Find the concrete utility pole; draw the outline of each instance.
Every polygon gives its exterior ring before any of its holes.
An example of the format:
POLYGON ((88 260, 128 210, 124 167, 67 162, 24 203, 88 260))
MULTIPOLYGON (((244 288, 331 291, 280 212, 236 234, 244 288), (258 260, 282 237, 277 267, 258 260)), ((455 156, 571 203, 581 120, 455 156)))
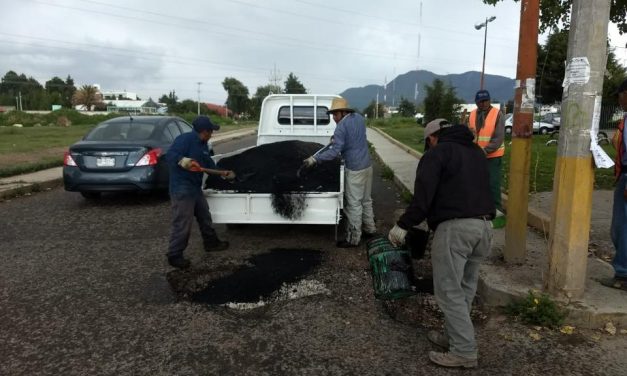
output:
POLYGON ((524 262, 526 255, 527 218, 528 206, 529 179, 531 155, 533 117, 534 113, 535 89, 539 11, 539 0, 522 0, 521 5, 521 13, 519 39, 517 74, 515 93, 514 112, 508 191, 506 231, 504 257, 506 262, 513 263, 524 262))
POLYGON ((577 299, 583 295, 585 285, 594 175, 590 146, 591 140, 590 133, 595 115, 599 118, 603 81, 607 58, 607 37, 610 6, 610 0, 573 0, 572 11, 561 112, 562 117, 553 191, 553 207, 549 245, 549 267, 546 286, 551 295, 577 299))

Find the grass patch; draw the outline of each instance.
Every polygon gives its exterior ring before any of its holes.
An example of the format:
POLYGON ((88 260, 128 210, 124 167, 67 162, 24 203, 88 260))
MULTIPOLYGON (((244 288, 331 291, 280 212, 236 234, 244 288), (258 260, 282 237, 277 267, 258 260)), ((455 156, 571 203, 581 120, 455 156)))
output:
POLYGON ((529 291, 528 295, 524 299, 508 304, 505 309, 507 313, 516 317, 524 323, 532 325, 538 325, 551 328, 556 328, 562 325, 566 315, 550 297, 546 294, 540 294, 529 291))
POLYGON ((384 179, 389 180, 393 180, 394 178, 394 172, 391 168, 386 165, 384 165, 382 166, 381 177, 384 179))
POLYGON ((409 204, 413 199, 413 194, 409 191, 405 189, 403 189, 401 193, 401 198, 404 203, 409 204))
MULTIPOLYGON (((546 146, 546 142, 550 139, 550 135, 534 135, 532 139, 530 169, 529 191, 532 193, 537 192, 552 191, 558 146, 554 145, 546 146)), ((379 128, 394 138, 415 150, 421 153, 424 149, 424 143, 422 142, 424 127, 415 123, 412 119, 379 119, 370 121, 369 125, 379 128)), ((614 186, 613 169, 603 169, 595 168, 595 176, 594 189, 612 190, 614 186)), ((502 165, 502 182, 503 190, 507 189, 511 149, 511 137, 505 138, 506 153, 502 165)), ((604 144, 602 147, 612 159, 616 154, 612 146, 604 144)))
POLYGON ((81 139, 87 132, 93 128, 95 124, 89 125, 74 125, 67 127, 50 126, 17 128, 13 127, 0 127, 0 154, 21 153, 36 153, 42 150, 51 148, 68 146, 81 139))
POLYGON ((50 168, 62 166, 63 162, 63 156, 61 155, 57 158, 52 158, 38 162, 32 163, 16 164, 18 165, 7 167, 0 167, 0 178, 19 175, 22 174, 34 172, 50 168))

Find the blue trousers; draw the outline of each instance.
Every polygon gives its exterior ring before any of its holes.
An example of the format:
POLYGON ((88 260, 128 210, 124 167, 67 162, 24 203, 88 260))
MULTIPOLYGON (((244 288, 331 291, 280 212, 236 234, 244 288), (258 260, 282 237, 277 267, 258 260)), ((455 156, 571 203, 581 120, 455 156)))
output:
POLYGON ((611 226, 611 238, 616 251, 612 264, 614 268, 616 277, 620 277, 627 278, 627 201, 624 197, 624 192, 627 182, 627 173, 622 173, 618 181, 614 192, 613 211, 611 226))
POLYGON ((170 257, 177 257, 182 255, 188 244, 193 220, 195 217, 199 227, 205 248, 217 242, 217 236, 215 231, 212 227, 212 220, 208 205, 206 200, 202 193, 184 194, 173 193, 170 198, 171 202, 171 234, 167 256, 170 257))

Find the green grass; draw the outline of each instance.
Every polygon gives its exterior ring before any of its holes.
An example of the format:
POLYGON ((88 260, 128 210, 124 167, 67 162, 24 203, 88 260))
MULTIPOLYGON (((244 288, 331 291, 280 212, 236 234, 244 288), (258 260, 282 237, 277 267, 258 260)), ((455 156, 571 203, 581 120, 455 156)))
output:
MULTIPOLYGON (((532 139, 531 160, 529 191, 534 192, 552 191, 555 163, 558 147, 554 145, 548 146, 544 145, 549 139, 549 135, 534 135, 532 139)), ((415 150, 423 153, 424 143, 422 142, 424 127, 415 123, 412 119, 380 119, 374 121, 370 121, 369 125, 379 128, 394 138, 415 150)), ((613 169, 603 169, 595 168, 595 189, 613 189, 614 182, 613 169)), ((511 151, 510 138, 506 137, 505 143, 506 147, 506 153, 503 159, 503 188, 507 190, 507 184, 511 151)), ((611 145, 601 145, 612 159, 616 153, 611 145)))
POLYGON ((17 128, 13 127, 0 127, 0 154, 39 152, 44 149, 68 146, 82 138, 95 125, 75 125, 67 127, 62 127, 50 126, 17 128))

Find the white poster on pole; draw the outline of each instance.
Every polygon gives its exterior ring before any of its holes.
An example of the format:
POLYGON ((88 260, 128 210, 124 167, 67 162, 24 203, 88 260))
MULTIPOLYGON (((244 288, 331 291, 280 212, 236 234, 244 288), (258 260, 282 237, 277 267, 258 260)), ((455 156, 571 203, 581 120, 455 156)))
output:
POLYGON ((595 164, 599 168, 610 168, 614 166, 614 163, 607 153, 598 145, 598 138, 600 117, 602 98, 599 94, 595 98, 595 100, 592 121, 590 133, 591 139, 590 151, 591 151, 595 164))

